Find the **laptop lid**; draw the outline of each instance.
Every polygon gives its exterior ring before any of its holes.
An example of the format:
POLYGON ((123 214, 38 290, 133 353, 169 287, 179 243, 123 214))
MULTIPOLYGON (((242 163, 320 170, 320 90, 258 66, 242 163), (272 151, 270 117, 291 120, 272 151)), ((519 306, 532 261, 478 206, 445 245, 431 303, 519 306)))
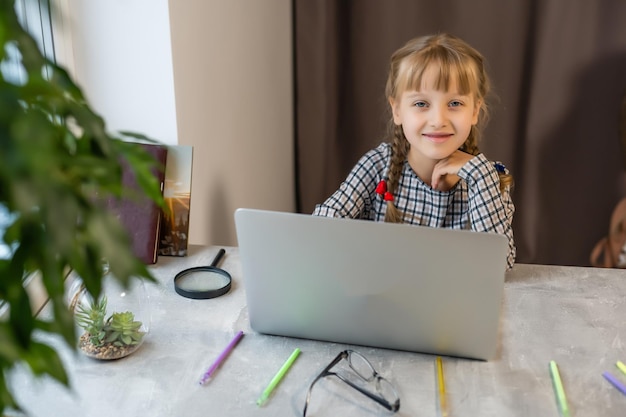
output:
POLYGON ((260 333, 419 352, 488 360, 494 357, 496 352, 508 243, 504 236, 488 233, 434 228, 249 209, 238 209, 235 213, 236 229, 251 328, 260 333))

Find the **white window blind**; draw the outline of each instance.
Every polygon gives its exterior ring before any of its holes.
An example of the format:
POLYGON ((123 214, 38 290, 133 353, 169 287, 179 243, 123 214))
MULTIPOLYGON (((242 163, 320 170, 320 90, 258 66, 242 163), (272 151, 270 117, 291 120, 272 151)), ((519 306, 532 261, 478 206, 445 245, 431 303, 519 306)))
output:
MULTIPOLYGON (((16 0, 15 5, 16 13, 21 24, 33 37, 36 41, 42 53, 50 59, 55 61, 54 39, 53 34, 49 0, 16 0)), ((3 76, 6 81, 15 84, 23 84, 26 79, 25 72, 21 64, 21 57, 19 52, 14 44, 4 46, 7 48, 7 58, 0 63, 0 70, 3 76)), ((4 230, 11 219, 5 207, 0 204, 0 257, 6 257, 8 254, 8 248, 2 243, 1 239, 4 233, 4 230)))
MULTIPOLYGON (((50 12, 50 0, 16 0, 15 5, 16 14, 23 28, 27 30, 36 41, 41 52, 47 57, 55 62, 55 55, 51 13, 50 12)), ((25 81, 25 73, 21 65, 21 58, 18 49, 12 44, 6 46, 7 58, 0 63, 0 70, 6 81, 15 84, 23 84, 25 81)))

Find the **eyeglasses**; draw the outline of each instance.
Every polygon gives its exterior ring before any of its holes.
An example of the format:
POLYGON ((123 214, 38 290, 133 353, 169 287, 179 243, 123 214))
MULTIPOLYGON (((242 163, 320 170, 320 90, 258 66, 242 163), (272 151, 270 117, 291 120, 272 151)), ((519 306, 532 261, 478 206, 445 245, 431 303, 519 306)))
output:
POLYGON ((399 396, 393 385, 376 371, 368 360, 364 356, 357 352, 352 350, 344 350, 338 354, 336 358, 313 380, 308 390, 306 400, 303 411, 303 417, 305 417, 310 401, 312 390, 315 384, 321 379, 327 376, 334 376, 347 384, 361 393, 394 413, 399 410, 400 404, 399 396), (350 368, 359 379, 368 383, 374 382, 376 393, 370 391, 350 379, 352 377, 336 372, 331 372, 331 369, 344 359, 347 359, 350 368))

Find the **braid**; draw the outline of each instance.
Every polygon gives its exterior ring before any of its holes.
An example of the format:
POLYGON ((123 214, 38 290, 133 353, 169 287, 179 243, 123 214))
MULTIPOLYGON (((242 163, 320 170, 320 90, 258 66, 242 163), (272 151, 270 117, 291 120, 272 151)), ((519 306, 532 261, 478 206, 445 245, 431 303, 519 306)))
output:
MULTIPOLYGON (((387 189, 393 196, 397 189, 408 152, 410 146, 403 133, 401 125, 396 125, 394 124, 392 128, 393 135, 392 146, 392 153, 387 183, 387 189)), ((403 221, 403 217, 395 205, 393 201, 388 201, 385 217, 385 222, 400 223, 403 221)))
POLYGON ((513 187, 514 182, 513 179, 512 175, 505 172, 498 172, 499 177, 500 181, 500 190, 503 194, 507 187, 513 187))
MULTIPOLYGON (((467 153, 475 156, 480 153, 477 143, 478 143, 480 130, 476 126, 472 126, 471 131, 468 138, 460 148, 460 150, 467 153)), ((498 171, 500 182, 500 191, 504 192, 507 187, 513 187, 513 177, 508 172, 498 171)))
POLYGON ((480 152, 477 144, 479 135, 479 129, 474 125, 473 125, 470 132, 469 136, 460 148, 460 150, 467 153, 475 156, 479 154, 480 152))

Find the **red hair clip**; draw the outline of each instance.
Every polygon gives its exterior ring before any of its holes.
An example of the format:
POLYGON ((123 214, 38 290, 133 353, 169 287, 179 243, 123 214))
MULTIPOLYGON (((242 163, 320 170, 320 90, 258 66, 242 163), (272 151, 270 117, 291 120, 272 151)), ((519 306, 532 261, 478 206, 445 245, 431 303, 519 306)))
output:
POLYGON ((387 190, 387 185, 385 180, 381 180, 377 186, 375 192, 376 190, 376 193, 382 196, 384 201, 393 201, 393 195, 389 192, 387 190))

